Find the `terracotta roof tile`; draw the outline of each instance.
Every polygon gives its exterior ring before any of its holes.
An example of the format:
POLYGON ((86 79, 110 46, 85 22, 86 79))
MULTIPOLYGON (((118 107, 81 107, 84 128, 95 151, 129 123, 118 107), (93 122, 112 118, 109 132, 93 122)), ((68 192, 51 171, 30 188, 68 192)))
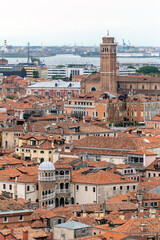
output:
POLYGON ((74 171, 71 172, 71 177, 73 184, 74 182, 79 183, 85 183, 99 185, 109 184, 120 183, 136 183, 136 181, 128 178, 123 178, 120 176, 116 174, 109 172, 101 170, 95 173, 96 172, 90 172, 86 174, 85 175, 85 171, 90 170, 87 168, 81 168, 80 170, 74 171))

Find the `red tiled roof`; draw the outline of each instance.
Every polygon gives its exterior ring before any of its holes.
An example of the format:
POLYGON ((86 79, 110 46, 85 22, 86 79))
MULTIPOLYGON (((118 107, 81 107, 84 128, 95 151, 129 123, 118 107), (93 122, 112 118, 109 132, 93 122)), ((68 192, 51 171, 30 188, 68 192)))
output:
POLYGON ((88 170, 88 168, 82 168, 79 170, 70 172, 72 173, 71 176, 72 182, 81 183, 96 184, 100 185, 107 184, 124 183, 133 183, 137 181, 127 178, 123 178, 119 175, 110 172, 102 171, 104 170, 99 170, 99 171, 95 173, 91 172, 86 174, 83 174, 84 172, 88 170))

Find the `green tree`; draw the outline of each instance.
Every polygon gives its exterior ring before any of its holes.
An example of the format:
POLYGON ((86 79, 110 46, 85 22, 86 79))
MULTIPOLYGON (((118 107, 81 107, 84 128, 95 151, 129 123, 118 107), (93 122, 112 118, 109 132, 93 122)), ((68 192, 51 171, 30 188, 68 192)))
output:
POLYGON ((54 80, 62 79, 64 77, 60 75, 53 75, 52 78, 54 80))
POLYGON ((146 66, 139 68, 137 71, 138 73, 143 74, 149 75, 156 74, 160 73, 159 69, 157 67, 151 66, 146 66))
POLYGON ((94 76, 97 72, 98 71, 93 71, 92 73, 94 76))
POLYGON ((127 67, 129 68, 127 69, 135 69, 135 67, 131 65, 127 67))
POLYGON ((10 95, 8 96, 5 97, 12 100, 15 98, 13 96, 10 95))

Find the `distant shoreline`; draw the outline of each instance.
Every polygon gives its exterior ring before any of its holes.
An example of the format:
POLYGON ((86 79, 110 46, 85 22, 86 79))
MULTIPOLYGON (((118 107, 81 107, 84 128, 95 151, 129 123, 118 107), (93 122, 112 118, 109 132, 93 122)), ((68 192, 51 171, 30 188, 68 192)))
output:
MULTIPOLYGON (((127 56, 129 55, 125 56, 126 55, 122 56, 119 56, 117 53, 117 58, 160 58, 160 56, 146 56, 148 55, 144 56, 131 56, 133 55, 127 56)), ((91 57, 92 59, 92 57, 96 58, 100 58, 100 55, 80 55, 78 56, 85 57, 91 57)))
MULTIPOLYGON (((98 56, 97 54, 93 55, 82 54, 78 55, 80 54, 66 53, 68 54, 64 53, 59 53, 61 54, 46 54, 34 55, 30 54, 30 58, 39 58, 52 57, 62 55, 71 55, 78 56, 86 58, 100 58, 100 53, 98 56)), ((124 56, 120 55, 120 57, 117 53, 117 58, 160 58, 160 56, 143 56, 125 55, 127 56, 123 55, 124 56)), ((22 55, 4 54, 2 55, 0 55, 0 58, 7 58, 5 59, 10 58, 28 58, 28 55, 26 54, 22 55)))

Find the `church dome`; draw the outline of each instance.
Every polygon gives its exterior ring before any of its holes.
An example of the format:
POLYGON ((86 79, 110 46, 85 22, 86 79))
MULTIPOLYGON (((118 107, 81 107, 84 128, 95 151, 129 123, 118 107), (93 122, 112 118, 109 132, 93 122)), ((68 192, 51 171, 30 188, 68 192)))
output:
POLYGON ((51 170, 55 170, 54 164, 48 161, 44 161, 46 162, 42 162, 39 166, 38 170, 46 170, 50 171, 51 170))

